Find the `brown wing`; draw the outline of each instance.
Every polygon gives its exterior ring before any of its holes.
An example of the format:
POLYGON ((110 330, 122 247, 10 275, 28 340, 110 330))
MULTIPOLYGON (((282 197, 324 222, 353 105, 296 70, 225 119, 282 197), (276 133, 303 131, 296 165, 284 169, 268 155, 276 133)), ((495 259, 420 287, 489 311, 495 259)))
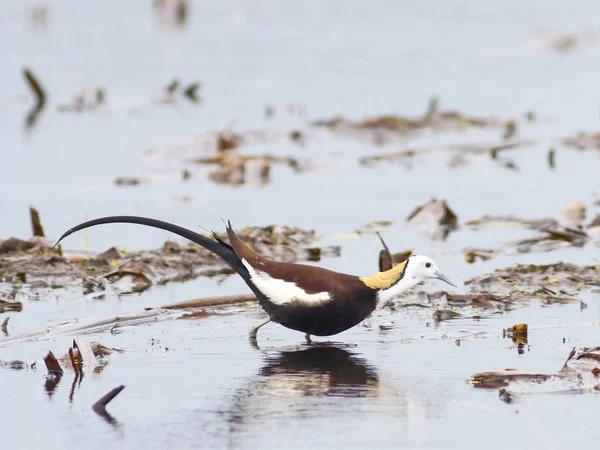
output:
POLYGON ((265 272, 274 278, 292 282, 303 289, 307 294, 315 294, 327 291, 338 297, 357 289, 366 289, 365 284, 356 276, 344 274, 321 268, 302 264, 288 263, 273 261, 258 254, 243 242, 228 225, 227 232, 231 245, 238 257, 245 260, 256 270, 265 272))

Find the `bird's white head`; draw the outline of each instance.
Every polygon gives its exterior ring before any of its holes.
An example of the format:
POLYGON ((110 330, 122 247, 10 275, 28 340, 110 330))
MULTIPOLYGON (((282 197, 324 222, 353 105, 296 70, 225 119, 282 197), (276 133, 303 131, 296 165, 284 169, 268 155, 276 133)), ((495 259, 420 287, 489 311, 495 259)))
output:
POLYGON ((412 283, 411 287, 429 279, 437 279, 445 282, 455 287, 457 287, 455 283, 453 282, 440 271, 434 261, 430 257, 419 255, 414 255, 409 257, 403 278, 408 282, 412 283))
POLYGON ((436 279, 443 281, 457 288, 457 285, 453 282, 440 271, 434 261, 430 257, 419 255, 412 255, 404 262, 386 272, 382 272, 372 277, 363 280, 366 284, 379 290, 378 295, 379 301, 386 301, 402 293, 427 280, 436 279))

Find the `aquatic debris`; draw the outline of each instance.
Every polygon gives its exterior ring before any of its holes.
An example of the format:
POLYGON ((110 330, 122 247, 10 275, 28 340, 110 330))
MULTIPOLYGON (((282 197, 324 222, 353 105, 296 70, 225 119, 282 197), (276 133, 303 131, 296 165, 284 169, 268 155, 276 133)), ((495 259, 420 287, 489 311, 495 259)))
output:
POLYGON ((439 131, 462 131, 470 127, 477 128, 489 127, 506 128, 506 121, 496 119, 471 116, 452 110, 443 111, 439 109, 439 101, 437 97, 431 97, 427 110, 421 117, 409 117, 393 115, 392 114, 366 118, 358 121, 351 121, 338 116, 331 119, 313 121, 311 125, 318 127, 325 127, 334 132, 341 132, 348 135, 366 131, 370 132, 378 144, 382 144, 387 139, 395 135, 408 135, 425 129, 439 131))
POLYGON ((583 203, 579 202, 573 202, 566 207, 561 213, 561 217, 564 221, 570 225, 577 225, 582 223, 586 218, 586 207, 583 203))
POLYGON ((458 229, 458 216, 450 209, 445 200, 439 200, 433 197, 429 202, 414 209, 409 215, 406 220, 410 225, 418 229, 435 240, 445 240, 450 232, 458 229))
POLYGON ((189 14, 189 4, 187 0, 155 0, 153 3, 153 8, 158 11, 158 13, 161 23, 170 27, 178 28, 182 28, 186 25, 189 14))
POLYGON ((528 324, 518 324, 503 330, 503 338, 510 338, 517 346, 517 352, 523 355, 525 346, 528 342, 528 324))
POLYGON ((23 305, 20 301, 15 301, 6 293, 0 291, 0 314, 7 312, 21 312, 23 309, 23 305))
MULTIPOLYGON (((456 156, 464 157, 470 155, 489 155, 496 160, 508 164, 508 160, 497 158, 501 151, 510 150, 522 147, 531 146, 536 142, 527 140, 505 143, 460 144, 421 148, 411 148, 399 150, 361 157, 359 160, 359 164, 366 167, 372 167, 379 163, 401 162, 407 165, 413 161, 418 157, 433 155, 440 153, 450 153, 456 156)), ((462 159, 459 165, 456 158, 449 161, 449 166, 454 167, 461 165, 465 165, 467 161, 462 159)))
MULTIPOLYGON (((159 249, 122 253, 113 247, 99 254, 76 252, 68 252, 63 256, 61 245, 55 249, 43 238, 36 237, 28 240, 12 238, 0 242, 0 281, 25 284, 39 288, 59 288, 70 282, 80 286, 88 293, 112 290, 116 293, 141 292, 156 284, 163 284, 173 281, 183 281, 202 276, 224 276, 234 273, 225 263, 213 254, 190 242, 179 244, 169 240, 159 249)), ((340 251, 339 246, 319 247, 312 245, 317 238, 314 230, 303 230, 297 227, 272 225, 263 227, 247 227, 239 232, 240 237, 257 251, 271 258, 290 262, 308 260, 317 261, 325 257, 339 257, 340 251)), ((219 233, 220 237, 227 240, 226 233, 219 233)), ((6 308, 16 308, 10 305, 6 308)))
POLYGON ((531 372, 522 372, 512 369, 501 371, 475 373, 469 381, 475 388, 491 389, 504 388, 498 392, 501 400, 510 403, 517 399, 522 400, 530 396, 538 395, 596 393, 600 392, 600 346, 591 348, 583 348, 577 352, 574 347, 562 367, 556 374, 547 374, 531 372), (541 394, 538 390, 531 392, 526 392, 527 387, 532 384, 549 384, 555 380, 558 387, 550 384, 547 391, 541 394), (505 388, 518 382, 524 392, 514 393, 505 388))
POLYGON ((536 35, 533 39, 531 44, 534 49, 539 49, 550 50, 558 54, 566 54, 586 44, 591 45, 597 45, 600 40, 597 30, 593 29, 587 29, 579 31, 568 31, 558 32, 554 30, 540 30, 536 30, 536 35))
MULTIPOLYGON (((285 164, 296 173, 302 173, 312 168, 312 165, 307 161, 302 161, 292 157, 276 157, 268 154, 262 155, 244 155, 234 154, 224 151, 226 148, 219 154, 211 157, 205 157, 195 158, 193 162, 206 165, 218 165, 217 169, 209 173, 209 179, 219 184, 228 184, 234 186, 238 186, 250 183, 261 186, 268 184, 271 180, 271 166, 274 164, 285 164)), ((222 142, 219 146, 225 146, 222 142)))
MULTIPOLYGON (((538 232, 531 237, 508 242, 495 249, 484 249, 468 248, 464 250, 467 262, 472 263, 479 259, 486 260, 500 254, 506 254, 540 252, 547 252, 571 246, 581 247, 587 244, 591 237, 586 229, 581 226, 582 212, 580 205, 574 204, 562 215, 565 222, 571 221, 572 226, 561 225, 555 219, 549 218, 530 220, 523 219, 513 216, 484 216, 479 219, 468 221, 465 225, 475 229, 494 226, 501 227, 521 226, 538 232)), ((593 232, 593 222, 588 227, 593 232)))
POLYGON ((42 228, 39 212, 34 208, 30 206, 29 209, 30 213, 30 217, 32 226, 33 236, 43 237, 45 236, 43 226, 42 228))
POLYGON ((461 317, 461 314, 458 312, 446 309, 438 309, 434 311, 433 316, 433 321, 438 322, 455 319, 461 317))
POLYGON ((59 112, 73 112, 80 113, 86 111, 94 111, 106 102, 106 93, 104 88, 100 87, 95 87, 93 88, 83 88, 78 92, 75 95, 69 103, 58 105, 56 110, 59 112))
POLYGON ((46 93, 38 80, 29 68, 23 68, 23 74, 27 83, 34 95, 36 103, 35 103, 26 116, 25 127, 28 129, 32 128, 35 124, 40 114, 45 107, 47 99, 46 93))
POLYGON ((120 385, 109 392, 92 405, 92 410, 102 417, 110 423, 115 423, 115 419, 107 412, 106 407, 125 387, 124 385, 120 385))
POLYGON ((503 371, 482 372, 474 374, 470 380, 475 388, 494 389, 501 387, 507 387, 511 382, 520 381, 525 381, 533 383, 541 383, 551 379, 553 375, 530 372, 523 372, 512 369, 507 369, 503 371))
POLYGON ((153 102, 159 104, 168 104, 176 102, 176 96, 180 94, 193 103, 199 103, 200 100, 198 92, 201 87, 201 83, 197 81, 191 83, 184 88, 178 79, 174 79, 170 84, 165 87, 161 93, 153 99, 153 102))
POLYGON ((36 362, 31 363, 19 360, 7 361, 1 361, 0 359, 0 368, 4 368, 14 370, 23 370, 32 368, 33 370, 36 366, 36 362))
POLYGON ((217 150, 220 152, 232 150, 238 147, 243 144, 244 140, 243 136, 239 134, 234 133, 230 131, 223 131, 218 134, 217 143, 217 150))
POLYGON ((585 132, 581 132, 576 135, 562 139, 561 143, 564 145, 577 148, 577 149, 582 150, 589 148, 600 149, 600 132, 587 133, 585 132))
POLYGON ((142 183, 142 179, 134 177, 117 177, 114 181, 116 185, 121 186, 136 186, 142 183))
POLYGON ((403 262, 410 257, 413 251, 412 249, 410 250, 392 254, 385 242, 378 231, 376 232, 384 248, 380 251, 379 256, 379 271, 382 272, 386 271, 399 264, 403 262))
POLYGON ((50 374, 62 375, 64 373, 57 359, 51 351, 49 351, 47 355, 44 358, 44 362, 49 373, 50 374))
POLYGON ((4 336, 8 336, 8 323, 10 319, 10 317, 6 317, 2 323, 1 327, 0 325, 0 330, 6 335, 4 336))
MULTIPOLYGON (((169 318, 178 317, 180 313, 163 310, 154 310, 134 313, 130 313, 97 318, 81 319, 74 318, 37 330, 26 332, 0 340, 0 348, 21 343, 43 340, 50 340, 65 336, 74 336, 89 333, 97 333, 105 331, 109 331, 115 334, 123 327, 140 325, 160 321, 169 318)), ((96 350, 96 356, 107 351, 105 346, 97 348, 92 344, 92 349, 96 350)), ((71 358, 66 354, 62 361, 66 363, 71 358)), ((111 350, 119 352, 116 348, 111 350)))
POLYGON ((363 234, 374 233, 380 234, 378 232, 390 227, 394 223, 388 220, 375 220, 364 225, 355 231, 359 235, 363 234))
POLYGON ((146 310, 159 309, 175 310, 182 309, 190 309, 214 306, 232 305, 238 303, 256 302, 257 300, 254 294, 242 294, 236 295, 217 296, 200 298, 164 305, 157 308, 145 308, 146 310))

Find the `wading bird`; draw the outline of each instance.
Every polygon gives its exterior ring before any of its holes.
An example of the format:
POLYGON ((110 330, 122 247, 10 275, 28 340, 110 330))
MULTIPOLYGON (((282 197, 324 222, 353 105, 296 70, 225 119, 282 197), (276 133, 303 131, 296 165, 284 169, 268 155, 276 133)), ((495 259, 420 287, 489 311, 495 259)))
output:
POLYGON ((407 260, 386 271, 367 277, 361 277, 336 272, 315 266, 273 261, 258 254, 240 240, 228 223, 226 229, 230 243, 226 243, 213 231, 213 239, 176 225, 155 219, 133 216, 111 216, 84 222, 65 232, 57 242, 55 246, 68 236, 80 230, 97 225, 113 223, 133 223, 166 230, 190 240, 219 256, 239 274, 256 296, 261 306, 268 315, 267 319, 251 328, 249 336, 254 341, 259 328, 271 321, 293 330, 305 333, 306 339, 310 342, 310 335, 327 336, 338 334, 358 324, 374 311, 378 303, 385 302, 428 279, 438 279, 456 287, 452 281, 440 272, 431 258, 419 255, 410 256, 407 260))

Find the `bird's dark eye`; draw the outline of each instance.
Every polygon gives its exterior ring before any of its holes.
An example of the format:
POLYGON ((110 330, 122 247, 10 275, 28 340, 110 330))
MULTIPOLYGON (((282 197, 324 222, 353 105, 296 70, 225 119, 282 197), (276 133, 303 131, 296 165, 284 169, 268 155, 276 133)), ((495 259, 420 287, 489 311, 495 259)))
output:
POLYGON ((428 262, 425 264, 426 268, 430 268, 431 267, 431 263, 429 262, 428 262))

